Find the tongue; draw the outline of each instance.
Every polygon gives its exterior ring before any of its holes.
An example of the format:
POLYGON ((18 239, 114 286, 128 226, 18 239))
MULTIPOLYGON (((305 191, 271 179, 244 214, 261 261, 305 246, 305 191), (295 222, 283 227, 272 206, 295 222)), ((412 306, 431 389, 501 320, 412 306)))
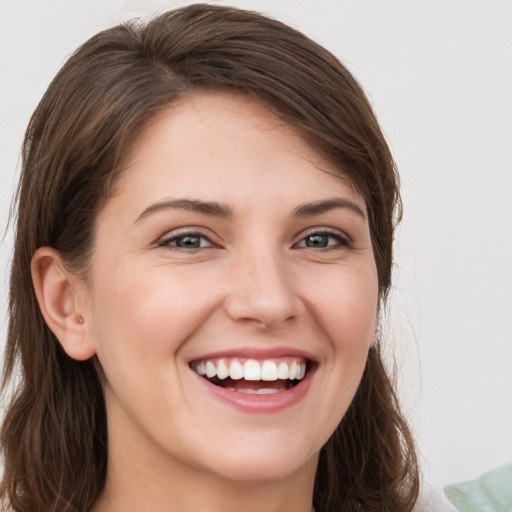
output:
POLYGON ((223 387, 230 389, 233 389, 237 391, 242 390, 250 390, 271 389, 283 391, 288 389, 288 380, 264 381, 248 381, 244 379, 235 380, 228 378, 222 381, 223 387))

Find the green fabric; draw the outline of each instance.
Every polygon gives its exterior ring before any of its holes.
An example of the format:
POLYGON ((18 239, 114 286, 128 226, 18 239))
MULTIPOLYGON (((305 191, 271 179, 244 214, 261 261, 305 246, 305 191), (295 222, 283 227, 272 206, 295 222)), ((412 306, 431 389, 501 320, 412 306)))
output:
POLYGON ((476 480, 449 485, 444 490, 445 494, 451 503, 461 512, 512 512, 512 464, 487 473, 476 480))

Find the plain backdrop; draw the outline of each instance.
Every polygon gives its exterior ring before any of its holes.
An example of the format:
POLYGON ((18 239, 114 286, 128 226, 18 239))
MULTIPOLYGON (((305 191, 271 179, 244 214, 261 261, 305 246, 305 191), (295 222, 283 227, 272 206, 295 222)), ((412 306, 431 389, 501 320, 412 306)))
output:
MULTIPOLYGON (((395 287, 391 300, 386 340, 395 353, 400 395, 417 437, 426 482, 434 486, 474 478, 492 468, 512 461, 512 83, 512 1, 445 0, 441 1, 391 0, 232 0, 230 4, 264 12, 298 28, 336 54, 357 77, 369 95, 390 144, 401 174, 405 216, 398 236, 395 287)), ((51 80, 69 54, 87 38, 102 29, 134 17, 145 17, 189 2, 134 0, 0 0, 0 224, 3 232, 19 169, 19 147, 30 115, 51 80)), ((5 340, 8 269, 12 248, 12 232, 8 232, 0 248, 0 344, 5 340)))

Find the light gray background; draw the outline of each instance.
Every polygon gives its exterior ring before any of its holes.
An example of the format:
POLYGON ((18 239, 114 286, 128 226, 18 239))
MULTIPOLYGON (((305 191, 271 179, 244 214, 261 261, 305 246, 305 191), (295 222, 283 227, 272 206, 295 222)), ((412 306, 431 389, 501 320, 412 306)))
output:
MULTIPOLYGON (((230 4, 266 12, 300 29, 339 56, 365 87, 387 136, 401 173, 405 215, 400 233, 387 343, 396 351, 401 396, 417 437, 426 481, 434 486, 475 477, 487 470, 512 461, 512 345, 511 341, 512 285, 512 2, 503 0, 386 1, 354 0, 233 0, 230 4)), ((100 29, 133 17, 142 17, 190 2, 127 0, 0 0, 0 223, 3 232, 19 165, 19 149, 27 120, 54 74, 77 46, 100 29)), ((9 232, 1 246, 0 263, 0 337, 4 341, 8 268, 13 236, 9 232)))

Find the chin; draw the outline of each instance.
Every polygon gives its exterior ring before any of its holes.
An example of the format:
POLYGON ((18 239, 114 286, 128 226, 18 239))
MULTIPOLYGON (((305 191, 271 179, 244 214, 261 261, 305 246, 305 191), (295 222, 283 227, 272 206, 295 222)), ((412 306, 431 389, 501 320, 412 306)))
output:
POLYGON ((289 456, 267 457, 269 458, 256 457, 244 460, 236 456, 232 461, 224 461, 222 468, 217 468, 217 474, 224 479, 239 483, 275 482, 284 480, 311 466, 315 469, 318 459, 318 453, 306 460, 298 460, 297 457, 289 456))
POLYGON ((315 472, 318 459, 319 450, 308 450, 306 442, 290 441, 289 437, 278 444, 270 442, 263 444, 257 443, 239 448, 226 449, 213 458, 218 463, 212 471, 223 479, 241 483, 246 482, 257 482, 280 481, 298 473, 303 470, 315 472))

